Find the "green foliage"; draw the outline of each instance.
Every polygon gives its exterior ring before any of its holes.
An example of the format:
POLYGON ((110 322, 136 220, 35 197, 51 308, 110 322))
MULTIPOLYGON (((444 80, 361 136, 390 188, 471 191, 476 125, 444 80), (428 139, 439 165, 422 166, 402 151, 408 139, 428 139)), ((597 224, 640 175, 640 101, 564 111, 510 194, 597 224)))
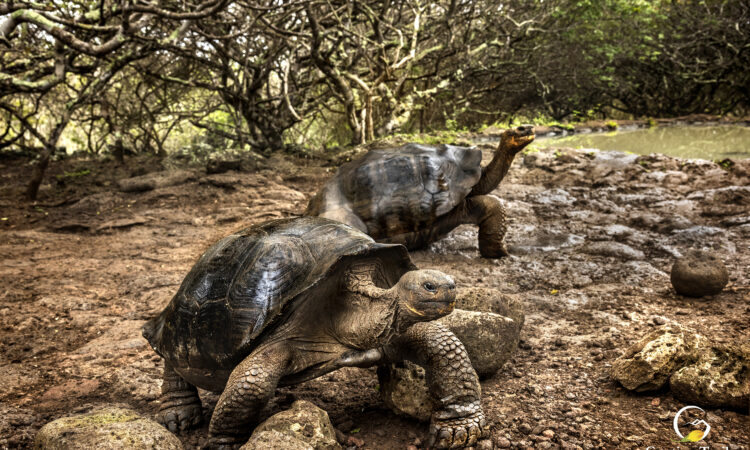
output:
POLYGON ((461 144, 461 135, 466 132, 465 130, 459 131, 444 130, 431 133, 399 134, 393 135, 393 139, 425 145, 432 145, 445 144, 454 145, 461 144))
POLYGON ((271 2, 261 9, 234 2, 202 16, 192 3, 156 2, 142 24, 119 36, 111 31, 119 28, 123 12, 88 0, 74 1, 64 8, 47 0, 27 2, 0 18, 0 29, 10 24, 0 61, 0 148, 39 149, 50 136, 69 151, 111 152, 116 142, 132 153, 179 154, 197 161, 216 151, 255 151, 267 153, 292 146, 321 151, 389 136, 426 144, 455 143, 470 129, 504 128, 527 124, 574 130, 572 123, 594 119, 674 116, 698 113, 745 114, 750 107, 747 51, 750 41, 750 8, 742 0, 546 0, 542 2, 506 1, 456 2, 440 1, 414 9, 393 1, 379 4, 376 12, 365 2, 354 8, 339 8, 334 1, 310 0, 306 11, 293 2, 271 2), (60 137, 53 134, 59 117, 71 121, 60 137), (193 11, 195 19, 174 19, 174 13, 193 11), (209 44, 207 34, 184 30, 209 30, 216 33, 209 44), (57 80, 59 64, 64 64, 63 77, 57 80), (6 20, 11 17, 24 22, 17 26, 6 20))
POLYGON ((73 179, 89 175, 91 173, 90 169, 86 168, 82 168, 72 172, 65 172, 62 174, 55 175, 58 180, 73 179))
POLYGON ((735 164, 731 159, 726 159, 722 160, 715 160, 714 163, 715 163, 725 170, 731 169, 735 164))

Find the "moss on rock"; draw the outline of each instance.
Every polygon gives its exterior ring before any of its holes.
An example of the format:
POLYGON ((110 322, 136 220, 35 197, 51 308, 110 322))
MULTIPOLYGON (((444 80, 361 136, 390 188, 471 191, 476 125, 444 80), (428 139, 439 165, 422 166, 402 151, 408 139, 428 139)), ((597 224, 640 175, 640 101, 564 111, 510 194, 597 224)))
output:
POLYGON ((157 423, 131 410, 117 407, 104 407, 85 414, 60 418, 43 426, 34 439, 34 449, 56 450, 69 449, 152 449, 175 450, 183 448, 180 440, 157 423))

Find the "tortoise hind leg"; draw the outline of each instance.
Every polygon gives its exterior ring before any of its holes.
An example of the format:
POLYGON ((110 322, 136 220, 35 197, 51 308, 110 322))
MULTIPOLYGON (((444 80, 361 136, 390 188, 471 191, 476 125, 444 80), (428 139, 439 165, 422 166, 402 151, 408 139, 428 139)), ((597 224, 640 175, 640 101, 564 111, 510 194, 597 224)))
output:
POLYGON ((178 375, 170 365, 165 362, 160 409, 155 419, 173 433, 182 432, 198 425, 202 419, 202 408, 200 399, 196 387, 188 383, 178 375))
POLYGON ((209 448, 233 448, 243 444, 252 430, 252 426, 260 417, 261 412, 274 393, 279 380, 284 373, 291 358, 291 351, 281 344, 252 353, 236 366, 230 375, 229 379, 216 405, 209 427, 209 448))

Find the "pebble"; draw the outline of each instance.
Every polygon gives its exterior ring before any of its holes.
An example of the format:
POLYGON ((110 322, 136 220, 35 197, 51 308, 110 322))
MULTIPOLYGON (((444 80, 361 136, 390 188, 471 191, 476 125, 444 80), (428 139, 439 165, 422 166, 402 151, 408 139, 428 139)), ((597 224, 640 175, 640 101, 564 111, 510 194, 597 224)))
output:
POLYGON ((348 436, 346 444, 349 445, 353 445, 357 447, 363 447, 365 444, 364 440, 351 435, 349 436, 348 436))
POLYGON ((495 438, 495 444, 497 448, 510 448, 511 444, 510 440, 505 437, 501 436, 495 438))
POLYGON ((542 436, 547 437, 545 438, 551 439, 553 438, 555 433, 554 432, 553 430, 547 429, 542 432, 542 436))
POLYGON ((493 443, 491 440, 487 439, 483 439, 483 440, 478 441, 476 447, 477 450, 493 450, 493 443))

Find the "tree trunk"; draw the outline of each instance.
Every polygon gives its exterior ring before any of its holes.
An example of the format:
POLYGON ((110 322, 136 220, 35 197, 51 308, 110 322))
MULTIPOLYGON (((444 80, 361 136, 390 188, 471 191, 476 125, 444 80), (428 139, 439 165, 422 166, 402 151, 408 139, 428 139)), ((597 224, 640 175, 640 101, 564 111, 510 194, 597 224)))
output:
POLYGON ((28 201, 32 201, 36 200, 37 194, 47 168, 51 157, 55 150, 55 144, 48 143, 43 149, 39 162, 33 168, 31 179, 27 188, 25 196, 28 201))
POLYGON ((34 167, 31 179, 27 188, 25 197, 28 201, 32 201, 36 200, 37 194, 47 168, 51 157, 55 151, 58 140, 70 120, 70 110, 68 108, 61 119, 51 133, 49 138, 46 142, 39 161, 34 167))
POLYGON ((365 106, 366 113, 366 119, 365 123, 366 129, 366 139, 369 143, 374 140, 374 135, 373 112, 373 108, 372 95, 368 93, 366 97, 366 108, 365 106))
POLYGON ((123 162, 124 164, 124 152, 122 139, 123 138, 119 137, 115 140, 114 151, 114 156, 117 162, 122 164, 123 162))

